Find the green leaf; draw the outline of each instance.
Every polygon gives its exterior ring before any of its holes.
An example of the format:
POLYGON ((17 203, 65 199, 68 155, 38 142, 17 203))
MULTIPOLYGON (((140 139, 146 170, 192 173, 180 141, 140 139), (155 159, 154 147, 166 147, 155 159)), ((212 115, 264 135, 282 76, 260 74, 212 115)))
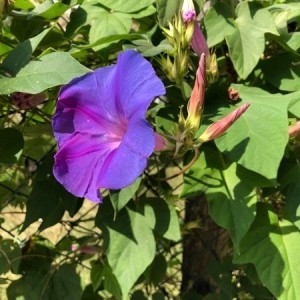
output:
POLYGON ((14 8, 20 9, 23 10, 27 10, 31 9, 35 7, 34 4, 29 1, 23 0, 15 0, 13 3, 14 8))
POLYGON ((162 254, 158 254, 155 258, 153 262, 146 270, 144 274, 148 284, 158 285, 161 281, 162 282, 166 274, 167 268, 167 263, 165 258, 162 254))
POLYGON ((110 266, 119 283, 122 292, 122 296, 126 298, 130 290, 139 277, 151 263, 155 256, 155 242, 152 230, 151 230, 145 217, 136 211, 127 207, 119 212, 114 222, 113 219, 114 212, 110 202, 105 199, 99 210, 95 221, 97 226, 103 231, 106 253, 108 260, 110 266))
POLYGON ((46 0, 36 6, 30 13, 28 17, 29 18, 36 17, 34 16, 39 16, 49 20, 56 18, 60 16, 67 10, 71 7, 70 6, 62 3, 63 2, 58 2, 51 0, 46 0))
POLYGON ((3 128, 5 129, 0 129, 0 163, 11 164, 16 163, 20 156, 24 147, 24 141, 22 133, 17 130, 13 128, 3 128))
POLYGON ((69 210, 71 215, 75 214, 82 204, 82 200, 75 197, 69 193, 57 182, 52 173, 53 165, 53 154, 50 154, 39 168, 33 187, 31 194, 30 194, 26 204, 27 209, 24 223, 23 224, 22 231, 26 229, 31 224, 41 218, 43 221, 39 228, 41 230, 54 225, 61 220, 66 208, 69 210))
POLYGON ((245 1, 240 3, 237 8, 237 18, 235 21, 237 27, 234 32, 226 37, 226 41, 229 48, 230 57, 239 76, 244 80, 248 76, 257 64, 265 48, 265 33, 271 33, 278 36, 278 33, 272 17, 268 10, 264 9, 258 9, 257 4, 245 1))
POLYGON ((207 42, 209 47, 215 46, 217 44, 223 41, 225 37, 232 34, 236 30, 235 25, 232 19, 230 8, 224 3, 216 3, 207 13, 204 18, 204 22, 207 34, 207 42))
POLYGON ((279 220, 277 216, 271 207, 264 203, 260 203, 258 207, 256 218, 250 230, 241 242, 240 249, 240 254, 236 254, 234 262, 240 264, 249 263, 253 263, 257 271, 261 281, 273 294, 278 300, 291 299, 300 300, 300 287, 298 283, 300 276, 299 254, 300 252, 300 235, 299 231, 292 223, 285 219, 279 220))
POLYGON ((177 13, 179 11, 180 1, 168 0, 156 0, 156 4, 159 21, 160 25, 164 26, 168 26, 168 22, 170 22, 177 13))
POLYGON ((17 299, 21 296, 23 296, 19 299, 28 299, 32 300, 47 299, 46 297, 43 297, 46 289, 52 276, 54 270, 55 269, 51 270, 51 265, 53 261, 54 257, 54 248, 52 244, 47 240, 40 239, 36 237, 36 238, 28 240, 26 247, 23 249, 23 253, 19 268, 19 273, 22 274, 22 277, 18 279, 11 282, 6 291, 8 299, 17 299))
POLYGON ((45 296, 49 299, 54 299, 77 300, 81 299, 82 290, 81 286, 80 277, 78 273, 77 275, 76 268, 76 264, 63 264, 57 269, 51 278, 47 287, 45 291, 45 296))
MULTIPOLYGON (((154 0, 138 0, 140 1, 133 0, 129 0, 125 1, 121 0, 101 0, 101 5, 102 5, 109 8, 114 11, 126 13, 130 13, 139 11, 140 10, 144 9, 153 4, 154 0)), ((92 0, 88 0, 87 2, 92 3, 98 3, 99 1, 92 0)))
POLYGON ((16 75, 22 68, 28 64, 33 53, 36 49, 40 43, 49 32, 52 28, 48 28, 41 32, 41 33, 34 37, 24 41, 19 45, 12 50, 3 61, 2 66, 2 68, 8 72, 11 76, 16 76, 16 75))
POLYGON ((197 194, 205 194, 208 202, 210 214, 214 221, 219 225, 229 230, 233 243, 238 252, 240 241, 249 229, 255 217, 256 207, 256 194, 254 188, 245 181, 241 181, 236 174, 236 164, 233 164, 228 168, 224 170, 204 167, 206 166, 205 156, 201 154, 198 160, 184 176, 184 184, 181 197, 188 197, 197 194))
MULTIPOLYGON (((99 40, 103 38, 113 36, 111 35, 116 35, 129 34, 132 22, 131 16, 127 14, 118 12, 113 12, 113 13, 99 7, 93 7, 93 13, 97 12, 97 18, 94 19, 89 33, 89 41, 92 46, 99 40)), ((106 43, 93 48, 98 51, 101 48, 107 47, 110 43, 106 43)))
POLYGON ((17 273, 21 259, 22 255, 20 246, 11 240, 5 240, 7 239, 3 240, 0 240, 0 274, 4 274, 10 271, 17 273))
POLYGON ((265 60, 262 64, 262 70, 264 74, 266 79, 274 86, 279 89, 285 91, 298 91, 300 83, 300 70, 299 57, 290 53, 281 53, 273 56, 269 59, 265 60))
POLYGON ((151 229, 153 229, 156 233, 165 238, 170 240, 177 241, 181 240, 181 235, 180 231, 179 220, 175 209, 174 204, 171 203, 159 198, 149 198, 151 199, 146 199, 142 202, 143 206, 142 207, 143 213, 151 229))
MULTIPOLYGON (((287 109, 290 101, 294 98, 293 94, 284 95, 280 94, 270 94, 258 88, 247 87, 242 85, 232 85, 234 89, 238 90, 241 98, 245 102, 250 102, 252 106, 229 128, 225 134, 216 140, 217 147, 232 161, 238 162, 246 168, 260 174, 268 179, 273 180, 277 177, 277 173, 279 165, 284 153, 288 140, 288 136, 287 132, 288 128, 287 109)), ((223 110, 223 115, 227 114, 223 110)))
POLYGON ((54 52, 46 55, 37 60, 33 60, 22 69, 20 71, 16 76, 11 78, 5 77, 0 78, 0 94, 9 94, 15 91, 36 94, 49 88, 52 87, 65 84, 75 77, 81 76, 89 71, 89 70, 78 62, 67 53, 63 52, 54 52))
POLYGON ((126 205, 132 198, 138 189, 140 185, 141 181, 142 178, 140 176, 136 181, 127 187, 124 188, 118 191, 111 190, 110 193, 110 199, 115 211, 116 212, 120 211, 122 208, 126 206, 126 205))

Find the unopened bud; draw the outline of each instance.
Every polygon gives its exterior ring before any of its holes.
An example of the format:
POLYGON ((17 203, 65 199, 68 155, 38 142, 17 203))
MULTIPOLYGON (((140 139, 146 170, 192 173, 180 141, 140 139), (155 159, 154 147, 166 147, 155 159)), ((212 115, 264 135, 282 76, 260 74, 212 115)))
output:
POLYGON ((199 65, 197 70, 195 82, 187 108, 188 112, 188 116, 186 122, 187 127, 191 127, 189 128, 193 130, 191 131, 197 131, 200 125, 201 118, 203 107, 205 88, 205 55, 203 52, 200 58, 199 65))
POLYGON ((192 0, 185 0, 183 1, 182 10, 182 18, 184 23, 187 24, 195 20, 196 16, 195 6, 194 5, 192 0))
POLYGON ((191 46, 195 53, 200 57, 203 52, 206 56, 208 60, 209 58, 209 49, 207 43, 203 34, 197 21, 194 21, 194 29, 193 36, 191 44, 191 46))
POLYGON ((20 109, 24 109, 25 110, 37 105, 44 101, 46 97, 46 93, 32 94, 20 92, 16 92, 11 94, 13 104, 20 109))
POLYGON ((161 151, 166 150, 167 146, 166 145, 166 140, 163 136, 158 133, 155 132, 154 134, 155 140, 155 144, 154 151, 161 151))
POLYGON ((209 126, 199 138, 200 143, 201 142, 206 142, 214 139, 218 137, 226 131, 243 113, 247 110, 250 105, 248 102, 243 105, 226 116, 225 117, 209 126))
POLYGON ((295 125, 289 127, 288 129, 288 133, 290 138, 293 138, 300 134, 300 121, 297 121, 295 125))

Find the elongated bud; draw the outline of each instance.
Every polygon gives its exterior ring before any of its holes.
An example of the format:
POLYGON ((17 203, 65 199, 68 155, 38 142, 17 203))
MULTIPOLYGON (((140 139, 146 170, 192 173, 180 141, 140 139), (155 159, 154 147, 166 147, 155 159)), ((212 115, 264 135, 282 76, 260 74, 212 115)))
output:
POLYGON ((197 131, 200 125, 204 99, 205 87, 205 55, 203 52, 200 58, 199 65, 197 70, 195 82, 187 108, 188 112, 186 123, 192 130, 193 132, 197 131))
POLYGON ((204 53, 208 59, 209 57, 209 49, 207 43, 203 34, 197 21, 194 21, 194 30, 192 39, 191 46, 195 53, 200 57, 201 57, 201 54, 204 53))
POLYGON ((201 142, 206 142, 214 139, 218 137, 226 131, 243 113, 247 110, 250 105, 250 103, 246 103, 240 107, 221 119, 209 126, 199 138, 200 143, 201 142))
POLYGON ((194 5, 192 0, 184 0, 183 2, 182 9, 181 14, 182 12, 182 18, 184 23, 187 24, 188 24, 195 20, 196 16, 195 6, 194 5))
POLYGON ((295 125, 289 127, 288 129, 288 133, 290 138, 293 138, 300 134, 300 121, 297 121, 295 125))

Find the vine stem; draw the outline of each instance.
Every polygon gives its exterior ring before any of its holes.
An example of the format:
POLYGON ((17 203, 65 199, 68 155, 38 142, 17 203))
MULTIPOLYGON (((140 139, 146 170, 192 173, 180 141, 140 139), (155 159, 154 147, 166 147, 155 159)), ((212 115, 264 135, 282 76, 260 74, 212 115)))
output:
POLYGON ((157 178, 158 181, 165 181, 170 180, 177 177, 178 176, 184 173, 189 169, 192 167, 192 166, 197 160, 199 158, 200 152, 198 148, 194 148, 194 152, 195 152, 193 159, 185 166, 182 168, 180 172, 174 174, 168 177, 162 178, 157 178))

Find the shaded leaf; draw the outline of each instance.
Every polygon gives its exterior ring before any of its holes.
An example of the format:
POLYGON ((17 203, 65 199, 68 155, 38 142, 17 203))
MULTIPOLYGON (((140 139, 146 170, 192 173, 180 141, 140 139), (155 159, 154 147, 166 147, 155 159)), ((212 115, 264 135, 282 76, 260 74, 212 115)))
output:
POLYGON ((0 129, 0 163, 11 164, 16 163, 20 156, 22 152, 24 145, 24 141, 22 133, 17 130, 13 128, 3 128, 5 129, 0 129))
POLYGON ((70 210, 70 215, 74 215, 81 206, 82 204, 82 199, 75 197, 66 191, 61 184, 57 182, 52 173, 53 163, 53 154, 50 154, 39 168, 33 188, 26 204, 27 209, 24 223, 23 224, 22 230, 24 230, 31 224, 41 218, 43 221, 38 229, 42 230, 55 224, 60 221, 66 209, 70 210))
POLYGON ((0 240, 0 274, 4 274, 8 272, 9 270, 17 274, 18 270, 22 255, 20 246, 11 240, 3 239, 4 240, 0 240))

